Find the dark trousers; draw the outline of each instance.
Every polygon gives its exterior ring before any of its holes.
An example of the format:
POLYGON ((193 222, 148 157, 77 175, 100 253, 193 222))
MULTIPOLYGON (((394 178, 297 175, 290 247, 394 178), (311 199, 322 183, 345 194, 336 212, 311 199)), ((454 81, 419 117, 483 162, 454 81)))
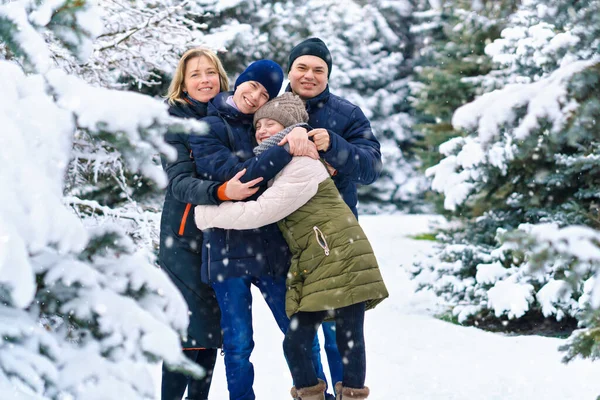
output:
MULTIPOLYGON (((366 359, 364 337, 364 323, 365 303, 360 303, 337 309, 333 311, 336 325, 336 340, 340 355, 344 361, 342 386, 353 388, 363 388, 366 374, 366 359)), ((291 328, 287 331, 284 341, 284 353, 293 378, 294 385, 299 389, 317 385, 318 381, 311 359, 311 346, 316 333, 320 325, 327 316, 329 311, 320 311, 318 312, 300 312, 292 316, 290 324, 291 328)))
POLYGON ((337 347, 336 338, 336 329, 334 321, 322 322, 322 329, 324 336, 324 348, 326 353, 330 374, 332 387, 334 387, 336 382, 341 382, 343 379, 343 363, 337 347))
POLYGON ((177 372, 170 372, 163 364, 162 373, 161 400, 181 400, 187 386, 188 394, 187 399, 194 400, 207 400, 210 387, 217 354, 217 349, 203 349, 201 350, 188 350, 184 351, 186 357, 200 366, 206 371, 206 375, 201 379, 198 380, 177 372))

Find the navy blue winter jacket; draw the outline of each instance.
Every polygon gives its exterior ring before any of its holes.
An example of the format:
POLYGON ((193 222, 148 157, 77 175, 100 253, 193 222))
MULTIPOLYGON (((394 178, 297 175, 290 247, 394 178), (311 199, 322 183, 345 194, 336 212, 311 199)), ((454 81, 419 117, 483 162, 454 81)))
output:
MULTIPOLYGON (((336 169, 337 173, 333 179, 341 195, 354 214, 357 216, 357 184, 366 185, 373 183, 379 177, 382 166, 380 144, 373 133, 369 121, 359 107, 329 92, 328 85, 323 92, 315 97, 306 101, 309 118, 308 124, 315 128, 323 128, 328 130, 330 137, 330 147, 326 152, 321 152, 321 157, 336 169)), ((291 91, 289 84, 286 91, 291 91)))
MULTIPOLYGON (((249 199, 254 199, 263 192, 268 181, 274 177, 293 157, 281 146, 274 146, 259 157, 254 156, 253 149, 256 145, 252 123, 253 115, 245 115, 226 103, 227 99, 233 92, 224 92, 216 96, 208 105, 208 117, 202 120, 210 125, 209 133, 202 135, 195 135, 189 138, 199 178, 214 181, 224 182, 230 179, 243 168, 247 170, 241 181, 246 181, 262 176, 263 189, 249 199)), ((223 279, 248 275, 258 277, 267 275, 282 276, 286 275, 291 257, 288 247, 277 225, 271 224, 255 230, 234 230, 212 229, 204 231, 204 247, 202 265, 202 281, 210 283, 223 279)))

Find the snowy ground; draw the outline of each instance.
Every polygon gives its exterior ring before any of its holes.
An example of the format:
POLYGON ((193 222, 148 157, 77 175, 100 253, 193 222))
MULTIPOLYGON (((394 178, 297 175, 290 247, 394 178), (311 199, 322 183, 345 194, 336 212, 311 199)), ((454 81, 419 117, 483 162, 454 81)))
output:
MULTIPOLYGON (((432 217, 405 215, 361 216, 361 222, 375 250, 391 297, 366 314, 367 384, 371 389, 370 400, 497 399, 507 400, 520 399, 594 400, 600 393, 600 364, 579 360, 568 365, 560 363, 561 355, 557 350, 562 341, 558 339, 538 337, 510 337, 446 323, 431 317, 432 299, 424 294, 415 294, 404 268, 431 251, 431 242, 411 240, 408 236, 428 231, 432 217)), ((255 342, 256 346, 252 356, 256 377, 254 388, 258 400, 277 400, 288 399, 291 380, 281 349, 282 335, 275 324, 257 289, 254 293, 255 342)), ((228 398, 224 369, 223 358, 219 356, 211 391, 210 400, 224 400, 228 398)))

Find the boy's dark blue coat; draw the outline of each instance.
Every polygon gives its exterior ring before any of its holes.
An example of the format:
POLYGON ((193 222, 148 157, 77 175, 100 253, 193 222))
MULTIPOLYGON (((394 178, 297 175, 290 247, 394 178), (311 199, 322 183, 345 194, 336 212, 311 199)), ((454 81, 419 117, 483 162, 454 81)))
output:
MULTIPOLYGON (((224 182, 230 179, 243 168, 248 169, 241 180, 246 182, 260 176, 265 179, 260 183, 263 187, 251 200, 261 194, 267 183, 271 179, 291 160, 291 156, 283 147, 275 146, 256 158, 252 151, 256 144, 252 122, 253 115, 243 114, 227 103, 227 98, 233 94, 225 91, 216 96, 208 105, 208 117, 202 121, 209 123, 210 129, 207 135, 195 135, 190 138, 190 143, 196 163, 196 169, 200 178, 215 181, 224 182)), ((204 243, 202 269, 202 280, 208 283, 230 278, 248 275, 257 277, 269 275, 276 276, 286 276, 291 256, 280 231, 275 223, 258 229, 238 231, 234 230, 212 229, 204 231, 204 243)))
MULTIPOLYGON (((161 160, 169 181, 163 207, 160 230, 159 262, 162 269, 167 273, 183 295, 191 312, 188 333, 188 340, 183 344, 183 348, 217 348, 221 346, 220 311, 212 288, 201 281, 202 247, 202 232, 197 229, 194 222, 193 204, 217 204, 215 193, 220 183, 197 179, 189 142, 189 135, 181 134, 166 134, 164 140, 176 149, 177 157, 175 161, 161 160)), ((200 104, 193 105, 177 103, 169 108, 169 114, 184 118, 201 118, 206 116, 206 105, 200 104)))

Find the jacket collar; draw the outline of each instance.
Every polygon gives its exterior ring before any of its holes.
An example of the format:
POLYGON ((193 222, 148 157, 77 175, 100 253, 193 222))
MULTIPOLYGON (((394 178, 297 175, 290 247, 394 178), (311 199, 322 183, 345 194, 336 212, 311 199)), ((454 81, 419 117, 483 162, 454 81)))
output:
POLYGON ((229 96, 233 96, 233 91, 227 92, 221 92, 214 98, 209 102, 208 109, 208 115, 215 115, 224 118, 252 124, 253 114, 245 114, 241 112, 231 105, 227 104, 227 99, 229 96))
POLYGON ((185 103, 175 102, 172 106, 165 101, 169 106, 169 112, 171 115, 183 118, 204 118, 207 114, 207 103, 204 103, 196 101, 195 103, 191 103, 187 101, 185 103))
MULTIPOLYGON (((312 98, 305 100, 306 105, 306 109, 309 114, 314 110, 317 110, 323 107, 328 100, 330 96, 329 86, 327 85, 323 92, 316 96, 312 98)), ((287 89, 286 87, 286 92, 291 92, 291 84, 288 84, 287 89)))

